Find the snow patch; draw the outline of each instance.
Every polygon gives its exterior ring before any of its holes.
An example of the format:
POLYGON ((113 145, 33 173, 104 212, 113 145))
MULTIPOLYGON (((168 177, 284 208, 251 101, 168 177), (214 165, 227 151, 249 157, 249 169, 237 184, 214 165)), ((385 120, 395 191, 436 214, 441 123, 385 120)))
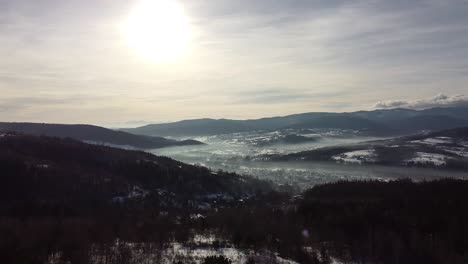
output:
POLYGON ((206 217, 200 214, 191 214, 190 217, 190 219, 194 220, 205 219, 206 217))
MULTIPOLYGON (((278 253, 265 250, 261 250, 256 252, 252 251, 243 251, 234 247, 228 243, 223 246, 214 247, 213 244, 216 241, 223 242, 218 240, 211 240, 215 237, 204 238, 200 237, 195 239, 194 244, 186 245, 178 243, 172 243, 165 245, 165 247, 159 250, 150 250, 157 247, 155 245, 138 243, 128 243, 120 241, 116 241, 114 246, 110 248, 110 253, 114 255, 120 254, 122 249, 131 251, 129 263, 169 264, 180 262, 185 263, 202 264, 207 256, 223 256, 227 258, 234 264, 245 264, 249 258, 255 259, 255 263, 299 264, 297 262, 279 257, 278 253), (208 241, 208 245, 204 244, 208 241)), ((96 264, 103 263, 104 257, 97 244, 90 249, 90 263, 96 264)), ((56 252, 48 257, 47 264, 52 264, 61 263, 60 260, 63 256, 63 252, 56 252)))
POLYGON ((424 165, 431 164, 435 166, 441 166, 445 165, 448 158, 447 156, 440 154, 429 153, 421 152, 416 152, 416 154, 414 158, 404 161, 407 165, 411 163, 416 164, 424 165))
POLYGON ((446 152, 451 153, 457 155, 461 157, 465 157, 468 158, 468 149, 459 147, 456 147, 452 148, 438 148, 446 152))
POLYGON ((0 132, 0 138, 3 138, 15 136, 19 135, 18 133, 14 132, 0 132))
POLYGON ((367 150, 359 150, 348 152, 338 155, 332 157, 332 159, 338 162, 343 163, 357 164, 361 164, 364 162, 376 162, 377 155, 376 154, 374 149, 369 149, 367 150))
POLYGON ((127 200, 132 200, 137 199, 144 198, 150 194, 150 192, 140 187, 136 186, 134 186, 130 192, 125 196, 118 196, 113 198, 112 201, 116 203, 122 203, 126 201, 127 200))
POLYGON ((427 138, 423 140, 415 140, 410 142, 412 143, 425 144, 429 145, 446 144, 451 144, 453 143, 453 139, 449 137, 436 137, 434 138, 427 138))
POLYGON ((127 197, 130 199, 143 198, 149 195, 149 191, 143 189, 143 188, 136 186, 134 186, 132 191, 129 193, 127 197))

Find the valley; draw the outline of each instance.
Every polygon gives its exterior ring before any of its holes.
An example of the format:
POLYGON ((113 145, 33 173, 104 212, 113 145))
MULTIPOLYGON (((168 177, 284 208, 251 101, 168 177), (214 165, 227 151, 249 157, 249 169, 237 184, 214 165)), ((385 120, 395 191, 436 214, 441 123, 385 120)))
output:
POLYGON ((0 0, 0 221, 0 264, 468 264, 468 0, 428 0, 406 1, 364 0, 288 0, 284 1, 262 0, 0 0))
MULTIPOLYGON (((416 154, 418 149, 411 151, 405 149, 405 155, 400 153, 404 146, 393 147, 404 139, 383 138, 363 136, 356 132, 345 130, 321 130, 297 131, 289 129, 280 131, 268 132, 247 132, 195 138, 205 145, 164 148, 150 151, 156 154, 170 157, 184 162, 208 167, 217 170, 231 171, 243 175, 249 175, 278 184, 291 186, 296 189, 304 189, 315 185, 342 180, 368 180, 372 179, 387 180, 406 178, 417 180, 428 180, 447 177, 464 178, 468 176, 461 170, 448 170, 429 164, 403 164, 369 160, 374 157, 373 148, 378 144, 382 157, 387 150, 387 156, 399 157, 403 161, 405 156, 411 157, 416 154), (281 142, 278 138, 284 138, 290 135, 299 135, 313 140, 294 144, 281 142)), ((445 150, 463 152, 458 145, 449 150, 446 145, 445 150)), ((428 147, 423 143, 413 143, 418 147, 428 147)), ((420 138, 416 136, 409 141, 416 141, 420 138)), ((440 147, 436 147, 437 151, 433 155, 440 152, 440 147)))
POLYGON ((367 128, 349 127, 356 119, 344 120, 340 118, 327 121, 327 127, 296 127, 232 132, 220 131, 204 134, 202 125, 197 132, 177 136, 139 135, 95 126, 28 123, 0 123, 0 178, 4 184, 0 186, 0 253, 7 262, 58 264, 62 263, 131 264, 154 263, 168 264, 193 263, 239 264, 254 263, 309 264, 351 263, 372 260, 368 263, 423 263, 427 259, 451 258, 451 263, 465 263, 466 233, 463 228, 466 217, 468 128, 463 127, 434 131, 423 130, 413 134, 372 133, 367 128), (343 126, 336 128, 337 120, 343 121, 343 126), (411 229, 411 236, 401 231, 411 229), (435 236, 439 244, 431 244, 435 236), (423 255, 413 256, 416 251, 423 255))

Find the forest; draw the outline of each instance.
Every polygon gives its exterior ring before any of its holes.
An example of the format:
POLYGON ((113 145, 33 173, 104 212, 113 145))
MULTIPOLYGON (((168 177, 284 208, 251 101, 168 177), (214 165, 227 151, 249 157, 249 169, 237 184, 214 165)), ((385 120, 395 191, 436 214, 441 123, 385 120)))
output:
MULTIPOLYGON (((387 181, 344 181, 316 186, 300 194, 281 191, 271 183, 220 171, 216 172, 138 151, 128 151, 86 144, 70 139, 31 136, 9 133, 0 137, 0 263, 104 263, 108 264, 141 263, 160 263, 163 254, 174 242, 192 249, 201 245, 192 243, 195 236, 214 236, 215 240, 203 246, 214 248, 233 247, 252 256, 246 263, 269 263, 254 257, 261 252, 273 252, 282 258, 302 263, 402 263, 468 263, 468 181, 449 179, 426 182, 415 182, 409 180, 387 181)), ((226 256, 206 256, 202 263, 233 263, 226 256)), ((172 263, 195 263, 191 259, 174 256, 172 263)))

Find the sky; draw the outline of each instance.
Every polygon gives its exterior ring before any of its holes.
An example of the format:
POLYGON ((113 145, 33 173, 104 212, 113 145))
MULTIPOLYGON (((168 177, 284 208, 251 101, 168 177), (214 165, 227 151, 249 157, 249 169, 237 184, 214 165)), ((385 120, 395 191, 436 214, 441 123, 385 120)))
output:
MULTIPOLYGON (((122 25, 142 1, 163 1, 155 0, 0 0, 0 121, 68 123, 87 123, 108 126, 133 126, 153 122, 163 122, 204 117, 244 119, 316 111, 338 112, 399 107, 419 109, 438 106, 468 105, 468 0, 364 0, 360 1, 338 0, 180 0, 176 3, 183 11, 190 33, 183 53, 176 59, 159 62, 146 58, 128 44, 128 40, 122 32, 122 25)), ((162 26, 151 25, 150 29, 162 26)))

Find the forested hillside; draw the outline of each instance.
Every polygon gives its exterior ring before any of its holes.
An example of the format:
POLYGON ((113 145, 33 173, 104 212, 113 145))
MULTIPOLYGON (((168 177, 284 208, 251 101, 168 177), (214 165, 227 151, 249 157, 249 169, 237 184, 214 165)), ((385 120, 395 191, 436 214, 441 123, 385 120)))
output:
POLYGON ((356 131, 365 135, 383 136, 406 135, 427 130, 434 131, 468 126, 468 107, 448 107, 446 108, 433 108, 422 110, 414 110, 401 108, 339 113, 327 112, 314 112, 275 117, 270 117, 258 119, 242 120, 220 119, 203 119, 185 120, 171 123, 155 124, 122 130, 130 133, 154 136, 187 136, 216 135, 243 132, 287 130, 312 130, 316 129, 335 130, 347 130, 356 131))
POLYGON ((164 157, 158 157, 148 153, 87 144, 71 139, 29 136, 9 133, 0 136, 0 162, 1 180, 4 184, 0 186, 0 201, 9 204, 14 201, 97 201, 104 202, 116 197, 127 196, 136 188, 149 195, 161 190, 174 193, 181 200, 199 195, 214 193, 224 193, 234 196, 255 193, 255 180, 243 178, 237 175, 223 172, 213 172, 204 167, 192 166, 164 157))
POLYGON ((14 133, 3 133, 0 138, 0 263, 28 264, 33 263, 100 263, 104 264, 143 263, 186 264, 195 263, 246 263, 232 260, 234 250, 250 263, 273 263, 287 259, 306 264, 353 263, 417 264, 440 263, 462 264, 468 262, 468 206, 468 182, 461 180, 442 180, 416 183, 409 180, 394 181, 340 182, 316 186, 300 195, 278 192, 268 183, 220 171, 216 172, 138 151, 130 151, 87 144, 69 139, 27 136, 14 133), (182 255, 188 250, 216 252, 222 255, 201 257, 182 255))
POLYGON ((160 137, 136 135, 120 131, 116 131, 101 127, 90 125, 77 125, 55 124, 31 123, 10 123, 0 122, 0 131, 13 131, 29 135, 58 137, 63 138, 71 138, 82 141, 95 144, 111 145, 125 148, 150 149, 174 146, 195 145, 203 143, 193 140, 187 140, 179 141, 160 137))

